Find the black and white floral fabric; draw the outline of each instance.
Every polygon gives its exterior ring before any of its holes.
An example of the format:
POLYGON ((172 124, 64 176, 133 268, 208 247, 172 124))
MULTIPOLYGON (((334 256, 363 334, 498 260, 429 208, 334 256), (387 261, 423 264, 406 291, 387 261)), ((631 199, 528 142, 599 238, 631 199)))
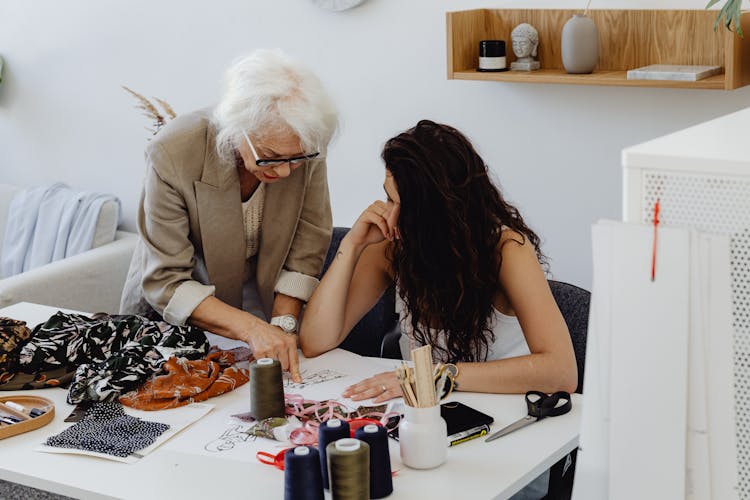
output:
POLYGON ((4 317, 0 317, 0 385, 6 384, 13 379, 17 370, 19 353, 24 342, 26 342, 30 336, 31 332, 24 321, 20 321, 4 317))
POLYGON ((154 374, 159 372, 164 362, 171 356, 193 359, 204 358, 210 346, 202 329, 191 327, 181 327, 135 315, 98 315, 94 317, 58 312, 48 320, 34 329, 31 340, 22 348, 19 358, 19 370, 31 374, 66 368, 76 371, 71 382, 67 400, 71 405, 86 401, 111 401, 142 384, 154 374))
POLYGON ((124 458, 153 444, 159 436, 169 429, 168 424, 146 421, 126 414, 121 404, 116 403, 96 403, 89 409, 80 421, 59 434, 47 439, 46 446, 90 451, 124 458))

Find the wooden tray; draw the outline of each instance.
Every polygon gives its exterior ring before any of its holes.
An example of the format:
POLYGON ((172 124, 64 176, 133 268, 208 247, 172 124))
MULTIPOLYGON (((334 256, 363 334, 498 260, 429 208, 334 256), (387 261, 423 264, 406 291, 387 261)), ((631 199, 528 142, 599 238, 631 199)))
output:
POLYGON ((46 398, 38 396, 8 396, 4 397, 0 397, 0 414, 5 414, 14 416, 24 421, 10 425, 0 424, 0 440, 9 437, 34 430, 48 424, 54 417, 54 403, 50 400, 46 398), (34 418, 27 414, 15 410, 3 403, 8 401, 12 401, 26 408, 27 412, 34 408, 46 410, 44 414, 34 418))

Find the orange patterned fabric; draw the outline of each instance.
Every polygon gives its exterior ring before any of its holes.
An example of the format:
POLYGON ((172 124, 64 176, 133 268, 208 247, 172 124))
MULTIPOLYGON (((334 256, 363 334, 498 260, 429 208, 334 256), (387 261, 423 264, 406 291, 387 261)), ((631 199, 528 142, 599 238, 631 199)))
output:
POLYGON ((191 361, 184 358, 172 357, 162 366, 166 373, 154 377, 136 390, 127 393, 119 398, 121 404, 140 410, 161 410, 179 407, 195 402, 199 402, 231 391, 249 381, 249 369, 235 367, 236 357, 231 351, 217 351, 211 353, 204 359, 191 361))

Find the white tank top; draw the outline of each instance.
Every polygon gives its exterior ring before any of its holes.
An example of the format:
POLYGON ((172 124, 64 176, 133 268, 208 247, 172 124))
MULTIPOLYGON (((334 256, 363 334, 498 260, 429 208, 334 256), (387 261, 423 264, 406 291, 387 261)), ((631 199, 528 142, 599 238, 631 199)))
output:
MULTIPOLYGON (((489 346, 486 361, 529 355, 530 353, 526 340, 517 317, 504 314, 493 307, 493 311, 489 320, 489 326, 495 336, 495 342, 489 346)), ((396 311, 399 315, 399 321, 402 335, 399 341, 402 358, 406 360, 411 360, 411 349, 419 347, 414 338, 410 315, 397 291, 396 296, 396 311)), ((437 362, 447 362, 443 359, 432 359, 437 362)), ((440 355, 433 352, 433 356, 440 355)))

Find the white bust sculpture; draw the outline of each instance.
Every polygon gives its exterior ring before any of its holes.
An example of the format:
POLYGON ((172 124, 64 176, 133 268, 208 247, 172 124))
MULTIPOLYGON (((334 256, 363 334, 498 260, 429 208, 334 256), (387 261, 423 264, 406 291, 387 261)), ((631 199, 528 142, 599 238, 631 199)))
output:
POLYGON ((533 58, 537 56, 539 40, 538 32, 534 27, 527 23, 521 23, 511 32, 512 45, 513 51, 517 60, 511 63, 511 70, 529 71, 538 70, 541 64, 533 58))

